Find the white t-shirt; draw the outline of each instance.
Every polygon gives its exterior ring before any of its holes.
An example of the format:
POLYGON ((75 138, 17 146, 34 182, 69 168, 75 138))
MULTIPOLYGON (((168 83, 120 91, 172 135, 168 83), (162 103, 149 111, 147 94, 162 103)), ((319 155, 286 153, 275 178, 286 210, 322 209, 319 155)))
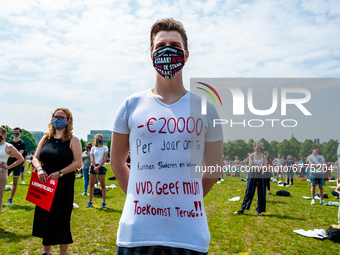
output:
POLYGON ((95 155, 94 156, 95 165, 96 164, 100 164, 103 160, 105 152, 109 151, 107 146, 103 146, 99 147, 93 146, 91 149, 90 155, 91 154, 95 155))
POLYGON ((276 159, 277 161, 276 160, 277 166, 282 166, 283 165, 285 160, 282 158, 278 158, 276 159))
MULTIPOLYGON (((322 178, 324 177, 324 173, 322 167, 323 166, 314 166, 315 169, 310 168, 310 174, 311 178, 322 178)), ((315 155, 311 154, 307 157, 307 164, 311 164, 312 161, 312 164, 321 164, 321 162, 325 162, 325 160, 323 156, 321 155, 313 156, 315 155)))
POLYGON ((166 105, 156 98, 150 90, 134 94, 125 100, 118 111, 114 122, 113 131, 117 133, 129 134, 129 140, 131 156, 130 176, 128 184, 127 195, 117 235, 117 246, 128 247, 158 245, 189 249, 201 252, 208 252, 210 237, 203 201, 203 190, 200 172, 195 174, 195 166, 201 166, 202 164, 205 142, 213 142, 223 140, 221 124, 213 128, 213 119, 219 119, 216 109, 208 102, 207 109, 207 115, 201 115, 201 105, 200 98, 188 92, 178 101, 171 105, 166 105))

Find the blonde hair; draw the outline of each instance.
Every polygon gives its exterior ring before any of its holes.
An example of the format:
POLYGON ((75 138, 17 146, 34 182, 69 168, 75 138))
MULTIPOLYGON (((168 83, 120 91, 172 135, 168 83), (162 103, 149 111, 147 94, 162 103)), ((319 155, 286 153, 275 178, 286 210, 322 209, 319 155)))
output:
POLYGON ((48 140, 56 134, 56 130, 52 123, 54 114, 58 111, 60 110, 64 112, 66 115, 68 119, 68 123, 65 130, 64 134, 62 138, 62 142, 69 141, 70 141, 73 135, 73 117, 71 112, 66 108, 58 108, 53 112, 52 117, 50 123, 48 124, 49 132, 46 133, 48 140))
MULTIPOLYGON (((97 141, 96 140, 96 136, 100 136, 102 140, 102 144, 103 142, 103 138, 102 134, 99 133, 95 135, 94 138, 94 144, 92 144, 96 147, 98 147, 97 141)), ((102 145, 104 145, 103 143, 102 145)))
POLYGON ((253 143, 253 148, 255 148, 258 143, 261 144, 261 148, 263 146, 261 141, 257 141, 253 143))

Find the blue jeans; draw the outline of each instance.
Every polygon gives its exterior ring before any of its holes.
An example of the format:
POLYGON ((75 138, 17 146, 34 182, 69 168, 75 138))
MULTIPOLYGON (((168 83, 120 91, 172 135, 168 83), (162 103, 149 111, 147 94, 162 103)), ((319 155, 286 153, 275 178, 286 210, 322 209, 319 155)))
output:
POLYGON ((84 183, 84 192, 86 195, 88 187, 89 183, 89 167, 87 168, 84 167, 83 169, 84 183))
POLYGON ((310 179, 310 169, 309 168, 305 168, 306 174, 306 178, 309 179, 310 179))

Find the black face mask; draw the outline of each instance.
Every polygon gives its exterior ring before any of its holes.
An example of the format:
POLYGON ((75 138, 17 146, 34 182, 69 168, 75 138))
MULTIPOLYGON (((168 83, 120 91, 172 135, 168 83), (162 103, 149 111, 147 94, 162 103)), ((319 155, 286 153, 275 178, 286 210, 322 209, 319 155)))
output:
POLYGON ((176 76, 183 67, 185 63, 184 52, 184 51, 175 47, 169 46, 165 46, 160 49, 155 51, 153 54, 153 65, 157 72, 163 77, 167 79, 170 79, 176 76))
POLYGON ((87 146, 89 147, 86 147, 87 150, 91 150, 91 147, 87 146))
POLYGON ((15 132, 13 133, 14 137, 19 137, 19 133, 17 132, 15 132))
POLYGON ((4 139, 1 135, 0 137, 0 141, 1 143, 4 139))
POLYGON ((101 140, 96 140, 96 142, 99 146, 102 142, 101 140))

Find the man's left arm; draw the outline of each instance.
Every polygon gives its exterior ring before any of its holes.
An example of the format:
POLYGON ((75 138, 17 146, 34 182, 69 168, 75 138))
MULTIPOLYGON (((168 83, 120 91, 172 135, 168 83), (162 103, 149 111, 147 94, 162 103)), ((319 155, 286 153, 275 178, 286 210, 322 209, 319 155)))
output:
POLYGON ((218 179, 222 172, 217 169, 216 170, 216 166, 220 166, 221 168, 223 156, 223 142, 221 139, 220 141, 212 142, 206 142, 205 144, 204 159, 204 165, 207 166, 214 166, 216 171, 212 173, 208 172, 204 172, 202 175, 203 195, 203 197, 205 197, 211 189, 214 184, 218 179))

